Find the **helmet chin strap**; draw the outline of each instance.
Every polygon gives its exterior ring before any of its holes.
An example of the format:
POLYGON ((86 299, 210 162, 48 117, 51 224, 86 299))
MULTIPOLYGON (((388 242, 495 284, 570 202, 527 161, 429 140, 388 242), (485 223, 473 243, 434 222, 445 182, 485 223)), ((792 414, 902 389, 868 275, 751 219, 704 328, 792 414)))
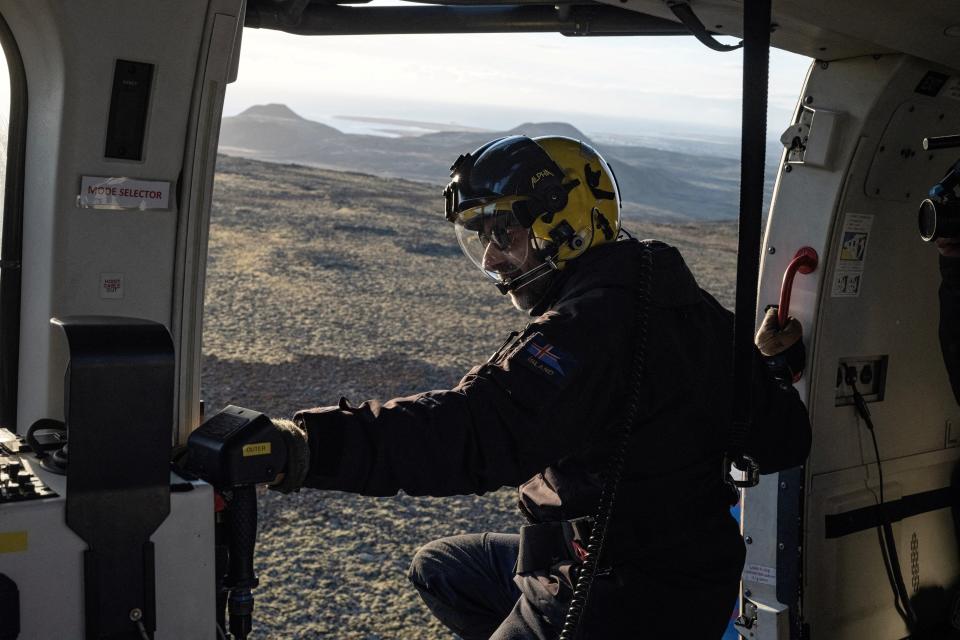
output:
POLYGON ((506 281, 495 283, 500 293, 504 295, 512 291, 516 291, 533 282, 549 274, 558 268, 552 256, 547 258, 543 263, 532 269, 516 277, 506 281))

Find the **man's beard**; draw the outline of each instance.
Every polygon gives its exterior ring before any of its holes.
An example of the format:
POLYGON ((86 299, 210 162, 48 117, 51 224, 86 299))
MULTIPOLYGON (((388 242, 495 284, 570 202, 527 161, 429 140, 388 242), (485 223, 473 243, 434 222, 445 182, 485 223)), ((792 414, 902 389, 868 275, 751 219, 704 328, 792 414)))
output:
POLYGON ((524 311, 529 311, 541 301, 550 287, 556 274, 552 270, 538 277, 516 290, 509 291, 509 296, 513 305, 519 310, 524 311))

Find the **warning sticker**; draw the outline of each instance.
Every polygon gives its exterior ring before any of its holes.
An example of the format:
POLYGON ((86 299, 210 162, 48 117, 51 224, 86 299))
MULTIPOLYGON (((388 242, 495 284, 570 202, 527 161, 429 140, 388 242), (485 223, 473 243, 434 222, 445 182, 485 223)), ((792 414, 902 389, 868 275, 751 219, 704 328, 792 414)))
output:
POLYGON ((106 299, 121 299, 124 297, 123 284, 123 273, 100 273, 100 297, 106 299))
POLYGON ((80 192, 77 198, 77 206, 81 208, 110 209, 131 209, 139 210, 169 209, 170 181, 149 181, 120 177, 106 177, 84 176, 81 179, 80 192))
POLYGON ((742 575, 744 581, 768 585, 776 585, 776 568, 757 564, 746 564, 742 575))
POLYGON ((832 297, 859 297, 861 288, 870 231, 874 216, 854 213, 848 213, 845 218, 841 237, 839 254, 833 276, 832 289, 831 293, 832 297))
POLYGON ((0 553, 13 553, 27 551, 28 547, 28 535, 26 531, 18 531, 14 532, 0 532, 0 553))

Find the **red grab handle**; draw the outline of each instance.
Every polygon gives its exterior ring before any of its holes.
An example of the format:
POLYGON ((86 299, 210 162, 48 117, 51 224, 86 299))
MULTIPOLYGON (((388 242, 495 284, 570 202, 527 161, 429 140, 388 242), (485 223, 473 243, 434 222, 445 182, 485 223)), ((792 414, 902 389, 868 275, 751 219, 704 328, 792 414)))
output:
POLYGON ((789 264, 784 274, 781 288, 778 315, 778 322, 780 327, 785 326, 789 313, 789 307, 794 278, 797 272, 804 274, 808 274, 814 271, 818 264, 818 254, 812 247, 801 247, 789 264))

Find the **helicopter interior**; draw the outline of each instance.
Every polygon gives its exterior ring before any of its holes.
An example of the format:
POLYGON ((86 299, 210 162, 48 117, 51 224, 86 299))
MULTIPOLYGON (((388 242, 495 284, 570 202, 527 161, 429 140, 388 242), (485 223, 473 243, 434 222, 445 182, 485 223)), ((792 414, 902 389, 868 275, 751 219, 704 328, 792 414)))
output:
MULTIPOLYGON (((218 136, 226 88, 236 77, 244 29, 274 29, 309 37, 372 33, 556 32, 573 37, 695 35, 716 45, 715 36, 743 37, 742 1, 605 0, 597 3, 479 2, 454 0, 388 6, 291 0, 105 0, 96 4, 1 0, 0 38, 12 77, 0 268, 0 423, 6 430, 5 475, 24 473, 30 499, 0 501, 0 572, 16 584, 19 628, 23 638, 100 637, 107 633, 148 633, 167 638, 205 637, 214 627, 212 491, 204 482, 187 492, 159 494, 170 506, 138 540, 152 544, 149 559, 114 584, 96 577, 83 554, 112 522, 81 535, 69 521, 67 480, 12 449, 37 420, 81 421, 106 414, 117 426, 73 450, 95 469, 116 434, 164 421, 174 424, 173 444, 183 444, 201 422, 200 368, 207 241, 218 136), (118 350, 117 327, 102 318, 141 318, 167 329, 169 343, 139 325, 125 329, 153 351, 118 352, 111 379, 83 366, 85 354, 118 350), (169 404, 149 401, 155 373, 169 384, 169 404), (145 591, 157 604, 143 609, 138 600, 145 591), (127 400, 116 402, 116 388, 126 389, 127 400), (59 615, 44 615, 54 599, 59 615)), ((761 479, 744 493, 742 530, 747 545, 738 631, 747 639, 907 638, 924 614, 916 598, 935 594, 934 614, 949 617, 960 572, 960 542, 954 522, 956 469, 960 456, 960 412, 940 356, 937 250, 917 236, 917 208, 960 155, 952 146, 925 145, 923 140, 960 134, 960 10, 946 0, 925 3, 776 0, 772 6, 770 45, 814 58, 791 122, 783 123, 785 147, 762 241, 754 248, 760 259, 755 319, 782 297, 785 272, 803 247, 818 255, 818 268, 793 280, 790 311, 804 326, 809 366, 797 386, 810 411, 814 445, 806 466, 761 479)), ((127 506, 138 494, 118 476, 90 486, 127 506)), ((155 489, 167 458, 147 469, 124 469, 155 489)), ((102 567, 127 566, 134 549, 100 560, 102 567)), ((11 599, 0 579, 0 613, 11 599)), ((137 456, 150 442, 132 442, 128 454, 137 456)))

